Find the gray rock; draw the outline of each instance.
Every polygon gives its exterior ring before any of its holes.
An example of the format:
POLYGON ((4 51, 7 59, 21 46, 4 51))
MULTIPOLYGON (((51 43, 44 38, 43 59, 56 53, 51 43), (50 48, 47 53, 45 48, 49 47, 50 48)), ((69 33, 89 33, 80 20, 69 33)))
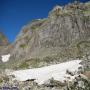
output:
MULTIPOLYGON (((82 56, 79 51, 78 53, 74 47, 78 48, 77 47, 77 44, 81 42, 86 41, 87 44, 87 41, 90 42, 90 15, 87 15, 86 17, 86 11, 89 12, 90 6, 86 4, 72 4, 64 7, 56 6, 49 14, 48 18, 42 19, 38 19, 31 22, 31 23, 24 26, 13 44, 14 50, 13 48, 11 59, 18 60, 24 60, 32 58, 40 58, 48 56, 52 56, 52 55, 61 53, 67 51, 64 49, 67 49, 68 53, 71 52, 71 56, 68 56, 66 53, 66 57, 70 59, 71 57, 75 59, 77 57, 82 56), (74 50, 75 50, 75 52, 71 51, 74 50), (67 7, 69 8, 66 8, 67 7)), ((89 2, 88 4, 90 4, 89 2)))

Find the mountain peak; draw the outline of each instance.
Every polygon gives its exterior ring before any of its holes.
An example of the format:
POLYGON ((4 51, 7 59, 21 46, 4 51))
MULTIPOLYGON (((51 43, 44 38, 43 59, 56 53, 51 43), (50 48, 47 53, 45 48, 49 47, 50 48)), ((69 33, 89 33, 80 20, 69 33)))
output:
POLYGON ((59 10, 57 9, 62 10, 62 7, 60 5, 56 5, 53 9, 53 11, 57 10, 59 10))
POLYGON ((64 7, 57 5, 49 12, 49 16, 52 17, 53 16, 57 16, 61 14, 63 10, 61 9, 64 7))

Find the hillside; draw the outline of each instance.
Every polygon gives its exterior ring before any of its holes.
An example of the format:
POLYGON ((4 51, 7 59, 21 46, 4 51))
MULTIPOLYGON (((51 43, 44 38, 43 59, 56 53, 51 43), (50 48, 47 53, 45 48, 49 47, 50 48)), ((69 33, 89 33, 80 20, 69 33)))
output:
MULTIPOLYGON (((37 64, 33 67, 38 67, 38 65, 40 66, 52 64, 65 61, 68 59, 68 60, 77 59, 84 59, 89 57, 90 51, 90 2, 87 3, 77 3, 69 4, 63 7, 56 5, 49 13, 47 18, 42 19, 38 19, 34 20, 30 23, 26 24, 28 25, 23 26, 14 43, 13 44, 13 50, 11 54, 11 58, 10 61, 11 63, 15 61, 15 63, 17 63, 16 60, 21 63, 23 63, 27 62, 32 68, 33 64, 37 64)), ((28 66, 27 64, 26 66, 28 66)))
POLYGON ((49 13, 47 17, 48 18, 38 19, 34 20, 27 24, 23 26, 20 32, 17 36, 15 40, 12 44, 8 44, 8 42, 4 35, 0 33, 0 89, 7 88, 11 90, 90 90, 90 2, 84 3, 80 3, 76 2, 74 3, 69 3, 68 5, 62 6, 56 5, 49 13))

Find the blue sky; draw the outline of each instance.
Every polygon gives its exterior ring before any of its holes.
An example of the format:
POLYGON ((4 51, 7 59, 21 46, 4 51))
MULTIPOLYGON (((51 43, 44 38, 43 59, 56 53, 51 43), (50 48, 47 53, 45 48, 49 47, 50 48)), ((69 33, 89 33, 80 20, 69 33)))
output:
MULTIPOLYGON (((15 39, 15 38, 20 31, 22 27, 22 26, 26 24, 34 19, 42 18, 47 17, 48 13, 54 6, 58 4, 59 5, 64 5, 70 2, 72 0, 0 0, 0 31, 4 33, 8 39, 10 43, 11 41, 12 43, 15 39)), ((83 2, 90 1, 88 0, 80 0, 83 2)))

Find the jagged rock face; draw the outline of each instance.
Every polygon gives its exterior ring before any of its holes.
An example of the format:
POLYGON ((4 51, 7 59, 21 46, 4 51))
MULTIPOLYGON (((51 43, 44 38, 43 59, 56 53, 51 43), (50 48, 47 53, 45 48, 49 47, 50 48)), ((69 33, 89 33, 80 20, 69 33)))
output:
POLYGON ((63 8, 59 7, 61 6, 56 6, 49 14, 48 18, 42 19, 38 19, 34 21, 29 24, 24 26, 19 34, 16 39, 13 45, 14 45, 14 49, 13 50, 11 59, 28 59, 32 57, 44 57, 49 55, 56 54, 63 51, 66 48, 73 48, 71 47, 73 44, 75 45, 80 42, 83 41, 90 41, 90 7, 90 3, 86 4, 78 4, 68 5, 63 8), (66 8, 67 7, 69 8, 66 8))

